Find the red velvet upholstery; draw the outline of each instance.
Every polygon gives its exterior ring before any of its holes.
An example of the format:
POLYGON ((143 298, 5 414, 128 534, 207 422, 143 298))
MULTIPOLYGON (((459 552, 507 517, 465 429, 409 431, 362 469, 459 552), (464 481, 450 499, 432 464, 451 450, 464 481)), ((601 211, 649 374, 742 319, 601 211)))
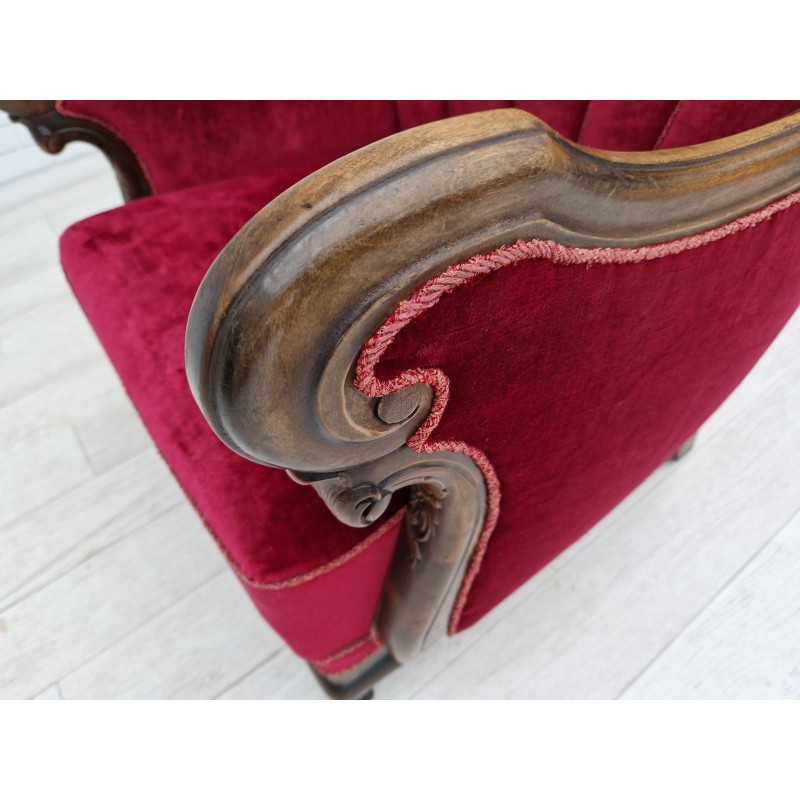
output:
POLYGON ((142 166, 155 194, 275 169, 303 165, 310 157, 323 164, 395 132, 446 117, 515 105, 538 116, 567 138, 577 138, 587 101, 141 101, 58 101, 58 109, 66 115, 90 119, 113 131, 130 146, 142 166))
MULTIPOLYGON (((600 519, 684 441, 738 383, 800 302, 798 211, 795 207, 760 225, 694 251, 629 266, 556 266, 544 260, 515 264, 456 291, 403 332, 380 363, 379 375, 387 378, 404 367, 439 366, 451 379, 451 400, 432 440, 457 439, 482 447, 498 471, 504 497, 498 524, 460 622, 469 626, 600 519)), ((399 528, 399 519, 356 530, 338 523, 310 488, 297 486, 280 471, 257 466, 231 453, 210 431, 187 389, 183 363, 185 323, 195 290, 212 260, 237 230, 277 193, 333 157, 398 130, 455 113, 478 110, 477 101, 412 101, 352 103, 187 103, 163 104, 65 102, 63 109, 108 123, 131 144, 160 194, 76 224, 62 238, 62 258, 69 281, 162 454, 226 552, 259 610, 296 651, 329 672, 337 672, 375 649, 369 627, 399 528), (241 114, 254 121, 242 128, 241 114)), ((758 125, 794 110, 798 103, 700 104, 686 102, 514 101, 572 139, 607 149, 670 147, 713 139, 758 125)))
MULTIPOLYGON (((313 490, 297 485, 282 471, 262 467, 233 454, 211 431, 189 392, 184 369, 184 342, 186 321, 197 287, 214 258, 236 231, 274 196, 320 165, 229 181, 139 201, 80 222, 65 232, 61 241, 61 257, 68 280, 162 454, 205 521, 244 576, 263 585, 292 580, 344 556, 373 532, 349 527, 336 521, 313 490)), ((367 633, 400 521, 386 535, 348 562, 346 571, 280 589, 247 587, 262 613, 300 654, 312 660, 326 657, 367 633), (349 592, 344 591, 339 581, 348 578, 349 592)))
POLYGON ((578 140, 584 146, 600 149, 638 151, 650 150, 654 148, 677 105, 676 101, 610 101, 597 100, 589 103, 578 140))
POLYGON ((380 360, 376 376, 384 382, 416 367, 438 368, 450 379, 450 400, 428 443, 461 440, 483 451, 498 474, 503 499, 497 524, 457 628, 468 627, 599 521, 688 439, 746 375, 800 303, 800 209, 797 205, 760 224, 699 248, 637 264, 618 265, 555 264, 545 259, 521 261, 457 289, 402 331, 380 360))
POLYGON ((59 101, 59 108, 64 114, 90 118, 115 131, 133 149, 143 166, 156 194, 273 169, 306 164, 310 156, 323 164, 397 131, 396 114, 392 101, 73 101, 59 101))
POLYGON ((797 100, 776 100, 774 101, 679 101, 656 145, 657 148, 674 148, 686 146, 743 132, 780 118, 797 110, 800 105, 797 100))

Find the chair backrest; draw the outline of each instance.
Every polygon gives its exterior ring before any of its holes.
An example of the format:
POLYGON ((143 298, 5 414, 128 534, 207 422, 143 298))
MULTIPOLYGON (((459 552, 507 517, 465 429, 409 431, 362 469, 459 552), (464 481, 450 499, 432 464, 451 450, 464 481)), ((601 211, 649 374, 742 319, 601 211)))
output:
POLYGON ((186 188, 192 186, 275 169, 310 164, 319 166, 398 130, 392 101, 58 101, 58 109, 65 115, 93 121, 110 130, 127 144, 139 160, 155 194, 186 188))
POLYGON ((456 620, 459 630, 473 623, 594 525, 687 441, 744 377, 800 304, 800 207, 793 205, 752 226, 734 226, 723 239, 685 242, 649 261, 658 250, 622 250, 607 256, 612 263, 596 263, 580 252, 564 264, 565 253, 542 259, 514 253, 500 270, 487 259, 473 280, 454 289, 402 330, 379 360, 376 377, 385 383, 419 367, 442 372, 449 380, 449 400, 428 442, 461 442, 486 454, 499 481, 500 513, 474 583, 456 620))
POLYGON ((67 117, 93 122, 111 131, 128 146, 138 160, 154 194, 282 167, 320 166, 361 147, 396 132, 441 119, 486 110, 515 107, 539 117, 563 137, 587 146, 613 150, 649 150, 655 147, 675 147, 709 141, 757 127, 800 108, 798 101, 588 101, 582 100, 456 101, 66 101, 57 101, 57 109, 67 117))

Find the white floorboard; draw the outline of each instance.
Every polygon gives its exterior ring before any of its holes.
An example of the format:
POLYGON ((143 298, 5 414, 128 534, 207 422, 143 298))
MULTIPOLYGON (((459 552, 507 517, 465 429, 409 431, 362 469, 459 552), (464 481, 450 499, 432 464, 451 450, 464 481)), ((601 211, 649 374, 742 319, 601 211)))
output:
MULTIPOLYGON (((38 218, 6 229, 0 228, 0 285, 4 295, 13 284, 23 281, 43 271, 53 268, 54 257, 56 258, 57 239, 46 219, 38 218)), ((3 320, 7 319, 4 315, 3 320)))
POLYGON ((60 693, 58 685, 53 685, 43 692, 30 699, 39 700, 59 700, 63 699, 60 693))
MULTIPOLYGON (((0 187, 0 698, 321 698, 325 696, 303 662, 262 622, 154 448, 69 289, 58 264, 57 238, 67 224, 122 202, 111 171, 101 155, 87 150, 75 157, 37 162, 35 173, 0 187)), ((701 431, 695 450, 679 463, 665 465, 597 527, 469 631, 436 646, 380 685, 378 698, 775 698, 800 696, 800 404, 800 314, 793 319, 750 376, 701 431)))
POLYGON ((0 479, 3 489, 0 499, 0 525, 5 526, 41 505, 91 477, 92 473, 77 438, 72 430, 64 425, 28 438, 25 442, 0 452, 0 479))
POLYGON ((213 698, 239 679, 242 675, 282 649, 282 640, 266 626, 230 570, 221 564, 219 573, 117 644, 60 681, 60 688, 65 699, 76 698, 173 698, 194 699, 213 698))
POLYGON ((800 514, 798 514, 740 572, 666 649, 661 655, 624 693, 626 699, 674 698, 679 699, 732 699, 736 698, 767 699, 800 698, 800 547, 800 514))
POLYGON ((0 374, 13 377, 0 384, 0 408, 61 379, 74 375, 101 361, 104 357, 102 349, 82 312, 73 299, 64 297, 52 300, 35 309, 6 321, 0 321, 0 374))
POLYGON ((92 476, 3 527, 3 557, 0 561, 0 609, 10 605, 25 596, 38 592, 112 545, 135 532, 140 540, 147 525, 173 509, 185 506, 185 499, 155 450, 151 450, 98 477, 92 476))
POLYGON ((59 267, 50 265, 52 260, 48 260, 46 268, 38 272, 35 271, 27 277, 20 278, 18 274, 15 280, 7 282, 0 292, 0 320, 9 321, 33 311, 38 307, 45 305, 67 294, 64 276, 59 267))
POLYGON ((131 413, 131 404, 111 366, 103 359, 73 375, 68 375, 21 398, 0 410, 0 450, 17 445, 24 445, 29 439, 55 427, 68 426, 74 430, 90 467, 98 474, 109 470, 154 447, 153 443, 137 415, 131 413))
POLYGON ((91 554, 71 569, 42 588, 1 609, 4 631, 0 655, 0 697, 30 697, 68 676, 137 629, 149 622, 224 568, 224 561, 194 513, 184 504, 146 524, 135 537, 128 536, 91 554))

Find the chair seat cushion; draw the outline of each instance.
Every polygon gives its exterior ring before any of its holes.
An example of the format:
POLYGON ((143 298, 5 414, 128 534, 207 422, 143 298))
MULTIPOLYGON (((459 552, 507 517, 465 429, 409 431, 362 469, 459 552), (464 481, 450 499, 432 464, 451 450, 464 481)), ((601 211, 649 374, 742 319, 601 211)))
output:
POLYGON ((311 660, 327 661, 332 654, 358 640, 369 641, 370 627, 400 524, 397 512, 389 525, 379 522, 367 529, 350 528, 335 519, 312 488, 297 485, 282 471, 252 463, 230 451, 211 430, 191 396, 184 369, 184 338, 189 310, 198 286, 215 257, 242 225, 273 197, 321 165, 320 163, 217 183, 137 201, 77 223, 65 232, 61 241, 62 261, 68 280, 160 452, 233 565, 263 615, 297 652, 311 660))

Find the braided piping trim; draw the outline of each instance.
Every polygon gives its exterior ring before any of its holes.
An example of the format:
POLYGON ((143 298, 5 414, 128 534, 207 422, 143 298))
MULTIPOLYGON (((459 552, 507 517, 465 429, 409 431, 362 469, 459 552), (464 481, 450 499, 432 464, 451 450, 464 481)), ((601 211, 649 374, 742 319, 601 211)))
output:
POLYGON ((308 662, 318 671, 329 676, 341 675, 351 670, 372 655, 384 644, 374 627, 372 627, 368 634, 333 654, 324 658, 308 662))
POLYGON ((441 419, 449 398, 449 378, 439 368, 416 368, 407 370, 389 380, 380 381, 375 374, 378 363, 399 332, 439 302, 442 296, 480 276, 524 260, 543 259, 562 265, 594 265, 629 264, 652 260, 700 247, 756 225, 800 201, 800 190, 756 211, 713 229, 669 242, 634 248, 584 248, 564 246, 549 240, 521 241, 450 267, 420 287, 400 305, 366 342, 357 362, 354 383, 357 389, 372 398, 383 397, 419 383, 428 383, 435 393, 430 414, 406 443, 419 454, 445 451, 460 452, 471 458, 483 473, 487 488, 487 511, 483 529, 453 608, 448 628, 449 635, 455 635, 471 588, 478 574, 499 515, 501 496, 500 482, 495 469, 483 451, 463 441, 430 442, 429 438, 441 419))

